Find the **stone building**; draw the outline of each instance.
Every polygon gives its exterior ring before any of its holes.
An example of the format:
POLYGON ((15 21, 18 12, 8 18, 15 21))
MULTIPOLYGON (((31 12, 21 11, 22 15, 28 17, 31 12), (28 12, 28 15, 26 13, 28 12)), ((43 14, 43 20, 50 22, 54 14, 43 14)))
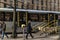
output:
MULTIPOLYGON (((60 0, 16 0, 16 8, 21 8, 21 9, 48 10, 48 11, 60 11, 60 5, 59 4, 60 4, 60 0)), ((6 4, 3 3, 0 3, 0 9, 1 7, 9 7, 10 8, 14 6, 14 0, 0 0, 0 2, 5 2, 6 4), (8 4, 8 5, 7 5, 8 4)))

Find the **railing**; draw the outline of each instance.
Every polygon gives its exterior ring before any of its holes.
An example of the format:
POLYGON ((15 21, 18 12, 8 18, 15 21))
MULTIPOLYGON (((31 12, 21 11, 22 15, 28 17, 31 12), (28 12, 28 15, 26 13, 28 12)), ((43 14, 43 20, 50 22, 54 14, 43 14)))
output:
POLYGON ((32 26, 34 27, 38 27, 37 26, 45 24, 42 22, 39 23, 32 26))
POLYGON ((55 22, 54 21, 54 20, 50 22, 45 25, 43 25, 43 27, 47 27, 51 26, 53 24, 50 23, 55 22), (51 24, 50 26, 49 24, 50 24, 51 24))
POLYGON ((55 31, 57 33, 57 27, 55 26, 51 28, 50 26, 52 25, 56 25, 54 24, 54 20, 50 22, 49 22, 49 24, 48 23, 45 23, 43 22, 35 26, 33 29, 37 29, 38 28, 40 31, 46 31, 46 28, 48 28, 51 33, 51 31, 55 31), (53 22, 53 23, 52 22, 53 22), (50 28, 50 29, 49 29, 50 28), (50 30, 51 29, 51 30, 50 30))
POLYGON ((44 25, 45 25, 47 24, 43 22, 38 24, 36 24, 33 28, 33 30, 39 29, 37 28, 40 27, 44 25))
MULTIPOLYGON (((54 26, 54 27, 52 25, 57 25, 54 23, 54 20, 50 22, 49 24, 43 25, 43 28, 41 29, 41 31, 49 32, 50 33, 54 31, 56 34, 58 30, 57 28, 57 26, 54 26), (52 23, 53 22, 53 23, 52 23), (50 23, 51 23, 51 24, 50 23), (50 25, 49 25, 50 24, 50 25), (48 30, 47 30, 48 29, 48 30)), ((56 21, 55 21, 56 22, 56 21)))

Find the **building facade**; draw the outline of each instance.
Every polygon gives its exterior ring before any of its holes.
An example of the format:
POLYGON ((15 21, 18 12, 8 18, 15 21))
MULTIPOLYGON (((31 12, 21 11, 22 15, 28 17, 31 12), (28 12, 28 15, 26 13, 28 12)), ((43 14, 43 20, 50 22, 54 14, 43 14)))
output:
MULTIPOLYGON (((30 9, 39 10, 45 10, 48 11, 46 10, 51 11, 60 11, 60 7, 59 3, 60 5, 60 0, 16 0, 16 8, 26 9, 30 9)), ((0 2, 6 2, 6 4, 2 3, 0 3, 0 8, 3 7, 14 7, 14 0, 0 0, 0 2), (10 5, 7 5, 8 4, 10 5)))

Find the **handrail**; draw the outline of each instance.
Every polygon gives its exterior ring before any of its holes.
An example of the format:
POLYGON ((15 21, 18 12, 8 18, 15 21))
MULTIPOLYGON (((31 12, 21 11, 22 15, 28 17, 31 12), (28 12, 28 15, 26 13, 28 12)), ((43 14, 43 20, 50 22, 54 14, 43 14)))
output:
MULTIPOLYGON (((46 26, 49 26, 53 25, 55 23, 50 24, 52 25, 49 25, 50 23, 46 26)), ((54 20, 52 21, 53 22, 54 22, 54 20)), ((57 21, 55 21, 55 22, 56 22, 57 21)))
POLYGON ((32 26, 35 27, 42 24, 44 22, 39 23, 32 26))
POLYGON ((33 25, 33 29, 42 24, 45 24, 43 22, 34 26, 33 25))
POLYGON ((55 20, 52 21, 48 24, 44 25, 46 24, 42 25, 40 26, 42 26, 46 25, 44 26, 48 25, 54 21, 55 20))
POLYGON ((46 24, 45 21, 47 20, 44 20, 42 24, 41 24, 37 26, 42 26, 46 24))
MULTIPOLYGON (((55 21, 54 20, 52 21, 48 24, 45 25, 45 28, 47 26, 51 23, 55 21)), ((44 25, 43 24, 43 26, 44 26, 44 25)))
POLYGON ((38 26, 43 26, 47 24, 45 23, 45 24, 40 25, 38 26))
POLYGON ((49 24, 55 21, 53 19, 49 24))
POLYGON ((54 24, 53 22, 51 25, 48 26, 50 26, 54 24))
POLYGON ((35 26, 34 28, 39 27, 44 27, 42 28, 50 26, 53 24, 49 25, 49 24, 53 22, 54 22, 54 20, 52 21, 48 24, 44 23, 43 22, 35 26), (41 26, 41 24, 42 24, 42 25, 41 26))

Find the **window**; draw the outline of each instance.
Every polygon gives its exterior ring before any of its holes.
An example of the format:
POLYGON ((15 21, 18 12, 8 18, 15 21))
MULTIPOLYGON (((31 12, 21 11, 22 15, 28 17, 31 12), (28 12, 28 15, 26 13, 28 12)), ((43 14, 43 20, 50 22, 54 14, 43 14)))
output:
MULTIPOLYGON (((1 4, 0 2, 0 6, 1 8, 1 4)), ((1 3, 1 0, 0 1, 1 3)))
POLYGON ((3 0, 6 1, 8 0, 3 0))
POLYGON ((41 5, 43 5, 43 0, 41 0, 41 5))
POLYGON ((1 11, 0 14, 0 21, 4 21, 4 15, 1 11))
POLYGON ((59 10, 59 0, 58 1, 58 12, 59 10))
POLYGON ((34 7, 34 0, 32 0, 32 10, 34 7))
POLYGON ((29 2, 27 2, 27 9, 29 9, 29 2))
POLYGON ((43 10, 43 0, 41 0, 41 10, 43 10))
POLYGON ((41 6, 41 10, 43 10, 43 6, 41 6))
POLYGON ((26 12, 21 12, 20 17, 19 21, 20 19, 20 25, 23 24, 25 24, 26 18, 26 14, 23 14, 26 12))
POLYGON ((18 8, 18 3, 16 3, 16 8, 18 8))
POLYGON ((7 7, 5 3, 4 6, 5 7, 7 7))
POLYGON ((13 19, 13 15, 10 13, 5 13, 5 21, 12 21, 13 19))
POLYGON ((34 4, 34 0, 32 0, 32 4, 34 4))
POLYGON ((24 9, 24 3, 22 3, 21 8, 24 9))
POLYGON ((47 6, 48 8, 47 2, 49 1, 46 0, 45 4, 46 2, 46 11, 48 9, 47 6))
POLYGON ((39 9, 38 4, 39 6, 39 0, 36 0, 37 6, 37 11, 39 9))
POLYGON ((38 21, 38 14, 29 14, 29 19, 33 21, 38 21))
POLYGON ((20 0, 23 2, 24 2, 24 0, 20 0))
POLYGON ((13 8, 12 4, 13 6, 13 0, 10 0, 10 4, 9 8, 13 8))
POLYGON ((12 0, 11 0, 10 1, 11 6, 13 2, 12 0))
POLYGON ((52 0, 50 0, 50 12, 52 9, 52 3, 51 5, 52 0))

